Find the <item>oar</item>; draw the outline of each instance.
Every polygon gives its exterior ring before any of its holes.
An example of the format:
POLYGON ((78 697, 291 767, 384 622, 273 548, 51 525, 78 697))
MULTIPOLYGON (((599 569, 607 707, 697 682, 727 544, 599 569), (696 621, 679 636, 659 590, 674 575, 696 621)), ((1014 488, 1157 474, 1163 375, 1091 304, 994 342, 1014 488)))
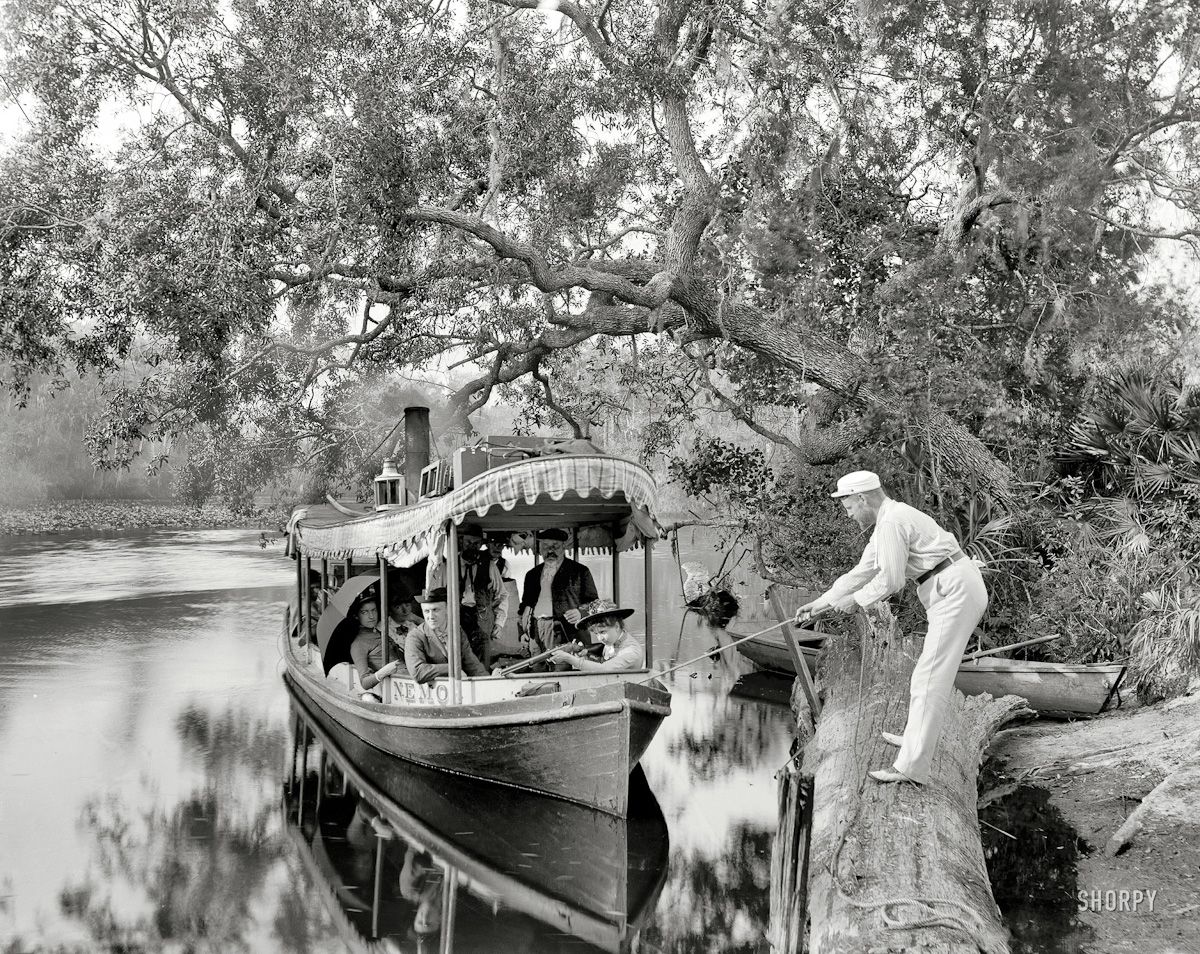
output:
POLYGON ((1011 650, 1058 639, 1063 634, 1052 634, 1034 638, 1020 642, 972 653, 964 656, 961 662, 968 662, 982 657, 1004 652, 1011 650))

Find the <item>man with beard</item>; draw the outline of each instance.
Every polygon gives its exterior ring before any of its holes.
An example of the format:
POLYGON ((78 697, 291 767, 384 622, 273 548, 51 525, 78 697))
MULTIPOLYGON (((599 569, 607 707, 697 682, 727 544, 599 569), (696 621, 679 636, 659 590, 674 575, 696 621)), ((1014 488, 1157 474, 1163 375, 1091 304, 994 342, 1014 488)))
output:
POLYGON ((544 652, 572 639, 581 616, 579 607, 599 598, 590 569, 565 555, 565 547, 570 535, 563 529, 549 529, 538 533, 538 544, 543 560, 541 565, 533 567, 525 576, 519 619, 521 628, 544 652))
POLYGON ((884 740, 900 748, 893 769, 874 770, 868 774, 879 783, 907 781, 922 784, 928 781, 933 755, 962 654, 987 605, 988 595, 978 566, 963 553, 956 538, 927 515, 887 496, 876 473, 858 470, 839 479, 833 498, 840 498, 845 511, 863 530, 872 529, 871 537, 857 566, 842 576, 820 597, 800 607, 795 617, 797 624, 830 611, 849 613, 899 592, 909 579, 916 581, 918 596, 927 613, 928 629, 910 684, 910 707, 903 736, 883 732, 884 740))

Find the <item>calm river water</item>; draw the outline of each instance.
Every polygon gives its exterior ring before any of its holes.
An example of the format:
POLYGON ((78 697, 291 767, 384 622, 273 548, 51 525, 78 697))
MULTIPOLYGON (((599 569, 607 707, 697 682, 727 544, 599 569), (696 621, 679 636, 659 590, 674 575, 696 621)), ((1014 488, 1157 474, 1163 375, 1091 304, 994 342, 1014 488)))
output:
MULTIPOLYGON (((278 542, 262 549, 256 531, 207 530, 6 538, 0 551, 0 951, 9 954, 80 951, 336 951, 361 948, 347 936, 347 919, 331 902, 346 885, 330 884, 289 820, 288 764, 294 721, 276 641, 293 574, 278 542)), ((777 823, 774 773, 787 759, 793 724, 776 685, 767 683, 760 699, 745 698, 732 663, 699 663, 670 677, 673 710, 641 764, 668 847, 659 869, 643 875, 659 883, 641 927, 640 951, 766 951, 771 840, 777 823)), ((667 547, 660 547, 655 577, 656 661, 685 660, 717 644, 714 631, 683 612, 677 566, 667 547)), ((621 589, 629 605, 640 606, 641 557, 628 558, 621 589)), ((588 842, 575 837, 560 844, 581 858, 542 858, 545 867, 587 862, 588 842)), ((454 835, 468 846, 506 837, 494 827, 475 833, 466 821, 454 835)), ((389 950, 431 950, 427 935, 399 933, 389 950)), ((563 950, 563 938, 544 942, 528 936, 511 950, 563 950)), ((607 560, 594 564, 601 592, 607 592, 607 560)), ((713 557, 699 550, 681 556, 713 563, 713 557)), ((508 903, 504 897, 491 898, 493 914, 508 903)))

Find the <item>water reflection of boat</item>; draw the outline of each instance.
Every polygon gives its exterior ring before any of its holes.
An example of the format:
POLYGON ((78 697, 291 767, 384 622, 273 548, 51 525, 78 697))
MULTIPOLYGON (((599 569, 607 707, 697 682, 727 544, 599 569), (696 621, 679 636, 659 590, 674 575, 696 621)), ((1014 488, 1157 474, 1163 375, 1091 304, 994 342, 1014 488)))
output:
MULTIPOLYGON (((1005 695, 1017 695, 1026 699, 1030 707, 1043 716, 1073 716, 1097 714, 1120 700, 1117 690, 1125 668, 1118 664, 1063 664, 988 657, 964 662, 960 667, 954 686, 966 695, 986 693, 998 698, 1005 695)), ((763 669, 793 675, 797 674, 795 664, 783 636, 776 631, 747 640, 735 647, 744 657, 763 669)), ((764 629, 771 621, 734 621, 727 628, 728 639, 739 639, 764 629)), ((814 645, 801 645, 801 651, 812 668, 820 650, 814 645)))
POLYGON ((323 593, 331 575, 351 589, 372 573, 380 601, 389 605, 388 569, 430 563, 426 579, 444 579, 447 590, 449 676, 422 685, 402 671, 383 680, 381 700, 364 699, 338 628, 310 625, 304 643, 298 628, 285 627, 283 650, 289 676, 330 717, 378 749, 425 765, 553 795, 620 815, 625 811, 626 780, 670 709, 670 694, 649 668, 653 661, 651 556, 658 529, 653 513, 655 482, 639 465, 600 453, 583 442, 545 449, 546 440, 493 439, 458 451, 454 458, 455 485, 448 487, 426 471, 422 493, 411 493, 412 504, 401 504, 404 480, 421 484, 421 458, 408 454, 408 477, 386 468, 377 480, 376 513, 344 514, 305 508, 292 515, 289 546, 297 561, 299 615, 312 620, 310 580, 318 561, 323 593), (570 530, 575 548, 612 555, 614 601, 619 602, 619 553, 639 545, 645 552, 645 669, 619 672, 522 672, 518 678, 463 675, 459 575, 442 567, 459 565, 459 525, 468 519, 478 524, 487 538, 500 543, 514 533, 550 529, 570 530))
POLYGON ((362 741, 293 691, 291 695, 297 733, 284 799, 287 831, 311 877, 325 889, 331 916, 351 951, 626 951, 635 941, 641 923, 650 915, 666 874, 668 835, 662 814, 639 769, 630 776, 629 810, 625 819, 560 800, 446 774, 385 755, 362 741))

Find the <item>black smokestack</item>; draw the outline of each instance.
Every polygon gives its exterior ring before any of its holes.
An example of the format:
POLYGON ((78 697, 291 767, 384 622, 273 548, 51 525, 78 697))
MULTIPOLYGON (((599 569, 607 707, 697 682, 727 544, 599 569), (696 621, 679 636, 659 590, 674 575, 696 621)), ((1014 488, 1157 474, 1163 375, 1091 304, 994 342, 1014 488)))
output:
POLYGON ((404 409, 405 432, 404 443, 404 471, 408 502, 415 502, 419 499, 421 471, 430 463, 430 411, 428 407, 412 406, 404 409))

